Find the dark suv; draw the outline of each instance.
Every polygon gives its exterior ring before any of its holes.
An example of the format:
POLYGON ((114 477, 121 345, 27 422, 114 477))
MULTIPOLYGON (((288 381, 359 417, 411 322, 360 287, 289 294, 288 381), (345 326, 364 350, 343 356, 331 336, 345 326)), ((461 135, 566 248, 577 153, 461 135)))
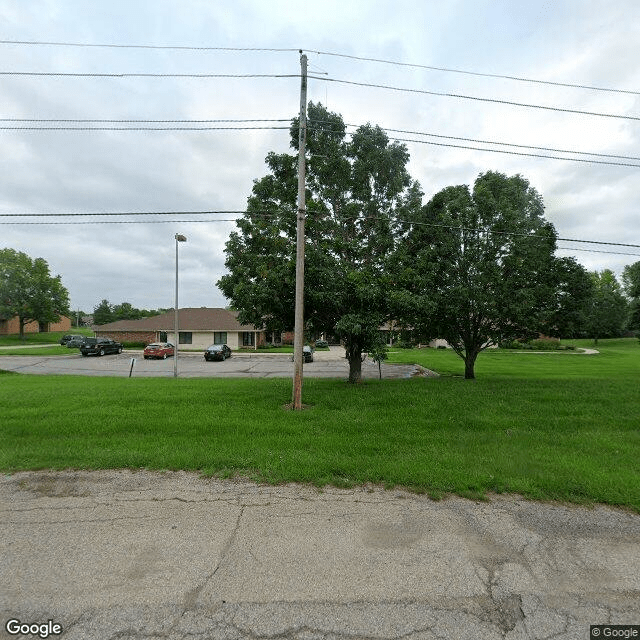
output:
POLYGON ((106 338, 86 338, 80 348, 80 350, 83 356, 93 355, 102 356, 108 353, 122 353, 123 348, 122 344, 114 341, 114 340, 106 338))

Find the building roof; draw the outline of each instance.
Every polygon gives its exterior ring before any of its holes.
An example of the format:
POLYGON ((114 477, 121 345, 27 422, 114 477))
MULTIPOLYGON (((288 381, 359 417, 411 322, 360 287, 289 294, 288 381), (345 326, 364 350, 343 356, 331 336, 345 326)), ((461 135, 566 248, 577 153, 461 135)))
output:
MULTIPOLYGON (((237 312, 221 308, 204 308, 185 308, 179 309, 179 327, 181 331, 256 331, 255 327, 251 325, 241 325, 237 319, 237 312)), ((92 327, 96 331, 124 331, 128 332, 143 331, 165 331, 170 332, 174 330, 175 320, 174 310, 160 315, 136 320, 122 320, 92 327)))

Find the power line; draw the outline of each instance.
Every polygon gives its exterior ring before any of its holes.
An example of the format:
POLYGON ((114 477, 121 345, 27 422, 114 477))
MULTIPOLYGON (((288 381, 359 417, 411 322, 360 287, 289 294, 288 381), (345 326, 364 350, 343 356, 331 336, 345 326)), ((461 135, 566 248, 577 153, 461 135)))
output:
MULTIPOLYGON (((185 124, 202 125, 212 123, 290 122, 292 118, 266 119, 262 118, 246 119, 98 119, 79 118, 75 119, 9 118, 0 118, 0 123, 53 123, 76 124, 185 124)), ((640 161, 640 157, 570 150, 477 139, 458 136, 450 136, 428 132, 379 127, 384 131, 471 142, 501 146, 548 151, 552 152, 597 157, 640 161)), ((290 127, 206 127, 202 126, 194 127, 77 127, 57 126, 53 127, 35 126, 0 126, 0 130, 50 130, 107 131, 111 130, 118 131, 140 131, 149 130, 158 131, 167 130, 171 131, 182 130, 233 130, 286 129, 290 127)), ((499 152, 499 150, 484 149, 459 145, 457 148, 485 151, 499 152)), ((560 158, 553 156, 530 154, 536 157, 555 159, 576 160, 571 158, 560 158)), ((393 140, 428 144, 428 141, 412 140, 397 138, 393 140)), ((360 127, 361 125, 344 123, 348 127, 360 127)), ((637 166, 620 163, 610 163, 619 166, 637 166)), ((326 121, 314 121, 318 124, 329 123, 326 121)), ((325 131, 321 127, 312 130, 325 131)))
POLYGON ((287 130, 291 127, 285 126, 265 126, 243 127, 216 127, 208 126, 188 127, 184 126, 168 127, 88 127, 78 126, 74 127, 68 126, 16 126, 12 127, 8 126, 0 126, 0 130, 9 131, 212 131, 233 130, 237 131, 270 130, 287 130))
POLYGON ((486 98, 461 94, 438 92, 420 89, 405 88, 373 83, 368 83, 310 75, 307 77, 326 82, 356 86, 383 89, 392 91, 446 97, 514 106, 558 112, 592 116, 640 121, 640 117, 606 113, 602 112, 594 112, 542 105, 523 103, 492 98, 486 98))
MULTIPOLYGON (((203 210, 201 211, 164 211, 92 212, 32 213, 0 213, 0 217, 88 217, 107 216, 128 217, 132 216, 195 215, 245 215, 247 210, 203 210)), ((412 220, 396 219, 397 223, 448 229, 459 231, 480 231, 498 235, 536 239, 543 239, 542 237, 524 233, 491 230, 486 228, 474 228, 412 220)), ((562 241, 622 247, 640 248, 640 244, 636 244, 559 237, 555 240, 562 241)), ((377 216, 352 216, 342 220, 366 220, 379 221, 388 220, 388 218, 377 216)), ((284 212, 253 212, 249 215, 257 217, 274 218, 284 212)), ((203 220, 194 220, 185 222, 237 222, 237 217, 227 219, 203 220)), ((159 221, 116 221, 125 224, 130 223, 179 222, 185 220, 159 221)), ((77 224, 95 224, 117 222, 115 221, 82 221, 77 224)), ((59 224, 57 223, 42 222, 26 223, 18 222, 14 223, 0 222, 0 224, 59 224)))
POLYGON ((160 215, 223 215, 244 214, 247 210, 206 210, 202 211, 154 211, 102 212, 74 212, 52 213, 0 213, 0 217, 72 217, 89 216, 93 217, 98 216, 137 216, 160 215))
POLYGON ((322 51, 316 51, 303 49, 309 53, 343 58, 411 68, 430 70, 444 72, 499 79, 504 79, 521 82, 563 87, 583 89, 602 92, 609 92, 636 95, 640 95, 638 91, 599 87, 587 85, 557 82, 507 75, 486 73, 443 67, 401 62, 382 59, 365 57, 322 51))
POLYGON ((176 50, 211 51, 250 52, 299 52, 300 48, 279 48, 225 47, 191 46, 169 45, 106 44, 96 43, 61 42, 45 41, 26 41, 0 40, 0 44, 19 45, 65 46, 70 47, 116 48, 129 49, 143 49, 176 50))
POLYGON ((37 41, 0 40, 0 44, 10 45, 53 46, 100 48, 137 49, 235 52, 305 52, 321 55, 390 65, 408 68, 412 68, 498 79, 505 79, 520 82, 581 89, 602 92, 609 92, 633 95, 640 95, 637 91, 570 83, 557 82, 503 74, 496 74, 414 63, 408 63, 390 60, 308 49, 290 48, 227 47, 167 45, 92 43, 37 41))
POLYGON ((72 123, 238 123, 261 122, 290 122, 292 118, 268 119, 263 118, 245 119, 204 119, 200 120, 188 119, 159 119, 155 120, 151 119, 40 119, 18 118, 0 118, 0 122, 36 122, 51 123, 55 122, 72 123))
MULTIPOLYGON (((236 218, 224 219, 217 218, 206 220, 186 220, 182 219, 168 220, 121 221, 117 220, 104 221, 60 222, 0 222, 0 225, 66 225, 89 224, 93 225, 100 224, 144 224, 205 223, 238 222, 236 218)), ((616 255, 639 256, 640 254, 600 250, 595 250, 579 248, 557 247, 556 250, 591 252, 616 255)), ((599 243, 595 241, 580 241, 583 242, 593 242, 599 244, 619 244, 617 243, 599 243)), ((640 247, 640 245, 619 245, 622 246, 640 247)))
MULTIPOLYGON (((380 127, 383 131, 390 132, 404 133, 414 135, 420 135, 445 139, 457 140, 485 144, 539 150, 580 155, 640 161, 640 157, 608 154, 561 149, 520 144, 485 140, 438 134, 433 133, 380 127)), ((344 124, 348 127, 358 127, 362 125, 344 124)))
POLYGON ((0 71, 0 76, 55 77, 109 78, 221 78, 299 78, 300 74, 225 74, 203 73, 153 73, 131 72, 110 73, 88 72, 35 72, 13 71, 0 71))
POLYGON ((557 250, 568 251, 578 251, 585 252, 600 253, 616 255, 635 256, 640 256, 640 254, 636 253, 620 252, 599 250, 587 249, 582 248, 564 247, 557 247, 557 250))
MULTIPOLYGON (((594 164, 640 168, 640 164, 599 160, 583 158, 575 158, 533 153, 529 153, 499 149, 493 149, 447 143, 442 143, 425 140, 410 139, 393 136, 389 139, 398 142, 404 142, 428 145, 441 147, 461 149, 520 156, 523 157, 530 157, 578 162, 588 164, 594 164)), ((581 155, 593 155, 597 157, 614 157, 628 158, 624 156, 609 156, 605 154, 589 154, 585 152, 577 152, 556 150, 561 153, 575 153, 581 155)), ((511 146, 523 148, 531 148, 535 149, 537 147, 526 147, 523 145, 511 145, 508 143, 493 143, 488 141, 484 144, 498 144, 502 146, 511 146)), ((308 130, 322 131, 323 130, 312 127, 308 127, 308 130)), ((444 136, 437 136, 445 138, 458 139, 460 138, 444 136)), ((632 160, 636 160, 640 162, 640 158, 628 157, 632 160)), ((398 131, 393 129, 388 129, 380 128, 386 131, 398 131)), ((431 135, 426 133, 418 133, 418 135, 431 135)))

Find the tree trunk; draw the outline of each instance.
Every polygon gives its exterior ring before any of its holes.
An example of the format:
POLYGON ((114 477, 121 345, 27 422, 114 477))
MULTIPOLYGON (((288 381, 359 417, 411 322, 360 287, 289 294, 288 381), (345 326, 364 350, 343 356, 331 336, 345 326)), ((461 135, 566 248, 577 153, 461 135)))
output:
POLYGON ((361 367, 362 363, 361 352, 358 350, 353 350, 349 352, 349 375, 348 382, 351 384, 355 384, 360 383, 362 379, 361 374, 361 367))
POLYGON ((25 339, 24 329, 25 323, 25 321, 23 317, 19 317, 19 336, 21 340, 25 339))
POLYGON ((465 355, 464 361, 465 363, 465 379, 475 379, 475 375, 474 368, 476 359, 478 354, 473 352, 465 355))

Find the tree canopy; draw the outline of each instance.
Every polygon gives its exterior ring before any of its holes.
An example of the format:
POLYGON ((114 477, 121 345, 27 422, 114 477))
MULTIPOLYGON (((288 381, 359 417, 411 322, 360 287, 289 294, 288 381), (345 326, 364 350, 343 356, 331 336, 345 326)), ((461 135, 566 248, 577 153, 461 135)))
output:
MULTIPOLYGON (((380 128, 369 124, 360 127, 348 138, 342 117, 310 102, 308 110, 305 271, 305 327, 310 332, 336 332, 345 345, 350 366, 349 381, 360 381, 362 355, 378 343, 379 326, 390 316, 388 260, 395 250, 399 217, 419 208, 421 195, 417 183, 411 180, 406 167, 410 157, 405 146, 391 141, 380 128)), ((297 155, 270 153, 266 159, 270 174, 255 181, 245 215, 237 222, 239 230, 231 234, 225 250, 228 273, 216 283, 239 313, 240 321, 273 329, 289 329, 294 325, 295 248, 297 205, 297 155)), ((291 130, 291 147, 298 148, 298 121, 294 120, 291 130)))
POLYGON ((7 248, 0 250, 0 317, 7 319, 17 316, 19 320, 20 336, 24 337, 24 325, 35 320, 40 323, 58 322, 61 316, 69 314, 69 295, 67 290, 62 284, 60 275, 51 276, 48 264, 43 258, 32 259, 27 254, 7 248))
POLYGON ((541 197, 522 176, 507 176, 493 171, 478 176, 472 191, 467 185, 447 187, 432 198, 421 210, 419 219, 407 229, 400 258, 405 296, 406 317, 424 336, 444 338, 465 363, 465 378, 474 378, 475 359, 483 349, 511 339, 533 337, 548 323, 558 282, 558 270, 555 258, 556 234, 552 224, 544 219, 544 209, 541 197))
POLYGON ((618 337, 622 332, 627 320, 628 310, 628 303, 622 293, 622 288, 615 275, 611 270, 607 269, 600 272, 596 271, 591 273, 593 288, 593 295, 588 314, 587 330, 589 337, 593 338, 596 345, 599 338, 618 337))

